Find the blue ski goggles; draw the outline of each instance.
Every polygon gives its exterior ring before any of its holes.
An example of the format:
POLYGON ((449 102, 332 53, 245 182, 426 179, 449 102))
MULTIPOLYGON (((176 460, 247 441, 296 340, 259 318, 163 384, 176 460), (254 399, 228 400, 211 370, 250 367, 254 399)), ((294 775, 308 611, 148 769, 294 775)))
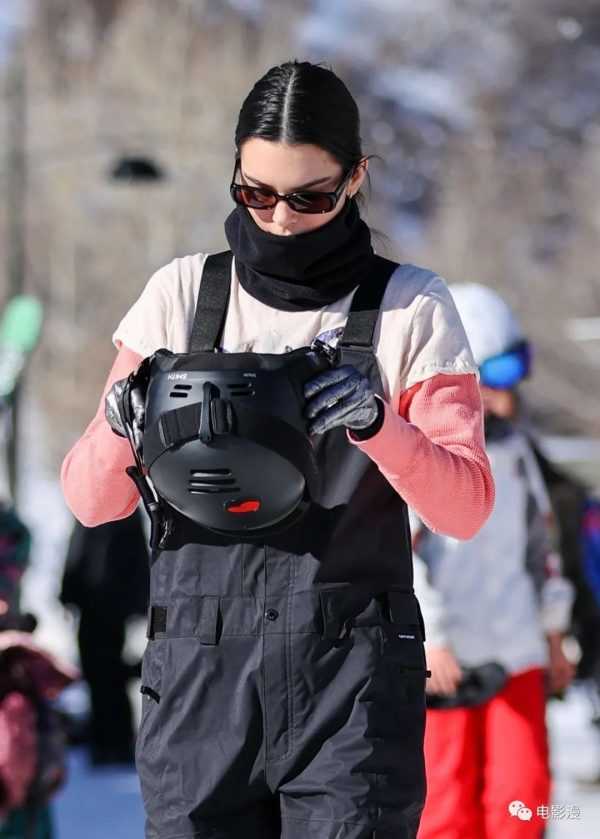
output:
POLYGON ((521 341, 502 353, 487 359, 479 367, 481 384, 493 389, 506 390, 513 388, 530 374, 532 357, 530 344, 526 341, 521 341))

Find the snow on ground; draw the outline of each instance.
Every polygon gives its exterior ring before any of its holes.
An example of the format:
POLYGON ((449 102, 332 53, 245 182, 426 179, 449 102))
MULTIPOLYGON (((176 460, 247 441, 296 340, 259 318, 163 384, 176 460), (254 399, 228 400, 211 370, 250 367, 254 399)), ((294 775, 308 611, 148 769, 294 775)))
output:
POLYGON ((91 769, 87 761, 84 748, 73 749, 69 759, 70 781, 54 801, 54 816, 57 839, 140 839, 144 838, 144 817, 137 775, 133 769, 91 769))
POLYGON ((553 802, 557 805, 566 805, 567 809, 579 808, 581 815, 579 819, 569 819, 559 814, 549 821, 548 839, 593 839, 600 834, 600 730, 590 723, 590 706, 582 688, 578 686, 571 689, 565 702, 552 701, 549 706, 548 715, 554 773, 554 787, 553 802))

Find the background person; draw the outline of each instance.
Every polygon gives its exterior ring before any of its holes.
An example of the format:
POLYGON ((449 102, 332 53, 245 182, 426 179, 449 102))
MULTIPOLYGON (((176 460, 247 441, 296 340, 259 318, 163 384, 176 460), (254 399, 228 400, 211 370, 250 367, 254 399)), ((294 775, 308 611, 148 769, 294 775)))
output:
POLYGON ((496 488, 496 502, 492 514, 475 538, 462 542, 419 525, 412 528, 416 555, 415 589, 423 607, 427 633, 426 656, 432 675, 427 688, 431 694, 455 696, 456 707, 430 708, 427 712, 425 746, 428 792, 419 839, 486 839, 542 836, 545 822, 537 816, 537 806, 549 805, 550 780, 545 721, 546 693, 563 690, 572 678, 573 668, 562 652, 561 642, 569 624, 573 594, 571 585, 560 575, 560 560, 554 551, 550 527, 550 503, 528 438, 518 429, 516 387, 529 374, 530 350, 517 321, 507 304, 493 290, 473 283, 450 287, 479 368, 486 421, 486 441, 496 488), (492 662, 504 668, 507 681, 497 683, 495 695, 474 704, 460 700, 466 667, 485 676, 483 668, 492 662), (510 802, 522 800, 533 813, 532 821, 524 821, 509 813, 510 802))
POLYGON ((95 765, 132 762, 134 758, 134 733, 131 704, 128 695, 128 684, 135 671, 122 659, 127 622, 132 617, 146 614, 149 594, 149 561, 146 535, 143 528, 142 513, 138 510, 126 518, 89 528, 76 521, 69 542, 59 599, 64 605, 77 607, 79 614, 78 641, 81 669, 90 691, 91 713, 89 732, 90 758, 95 765))

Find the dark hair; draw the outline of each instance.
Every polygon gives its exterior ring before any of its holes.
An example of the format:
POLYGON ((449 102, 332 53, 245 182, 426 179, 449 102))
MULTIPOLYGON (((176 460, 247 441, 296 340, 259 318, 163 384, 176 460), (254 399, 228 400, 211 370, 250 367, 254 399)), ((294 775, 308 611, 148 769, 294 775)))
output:
POLYGON ((357 104, 345 84, 330 69, 307 62, 289 61, 271 69, 257 81, 242 105, 235 134, 236 148, 238 152, 244 140, 254 137, 293 144, 313 144, 329 152, 341 165, 346 172, 363 158, 360 135, 360 119, 357 104))

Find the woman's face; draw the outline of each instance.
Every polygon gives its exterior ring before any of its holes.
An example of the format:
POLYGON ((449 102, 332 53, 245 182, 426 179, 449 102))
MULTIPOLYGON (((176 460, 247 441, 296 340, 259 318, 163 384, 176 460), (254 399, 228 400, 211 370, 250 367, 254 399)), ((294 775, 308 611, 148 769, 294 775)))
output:
MULTIPOLYGON (((241 160, 236 176, 236 182, 257 186, 267 187, 281 194, 302 190, 311 190, 323 192, 335 192, 345 174, 336 159, 326 151, 317 146, 309 144, 290 145, 251 137, 241 145, 241 160)), ((316 214, 297 213, 284 201, 279 201, 274 208, 262 210, 252 209, 248 210, 257 225, 266 232, 283 236, 307 232, 328 223, 343 207, 347 196, 353 196, 358 190, 366 175, 367 161, 362 161, 346 184, 334 209, 330 213, 316 214)))

